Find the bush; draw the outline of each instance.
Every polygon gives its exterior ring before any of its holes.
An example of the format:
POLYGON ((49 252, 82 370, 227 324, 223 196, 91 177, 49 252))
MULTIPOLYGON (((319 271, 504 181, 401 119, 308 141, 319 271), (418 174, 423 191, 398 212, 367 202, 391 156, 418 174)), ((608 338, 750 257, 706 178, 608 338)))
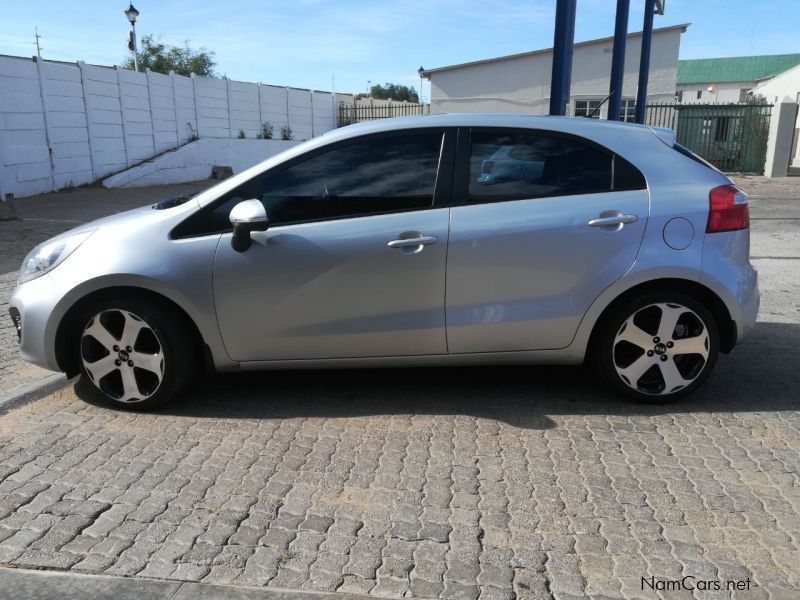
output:
POLYGON ((246 137, 246 135, 244 131, 243 130, 239 130, 238 135, 238 139, 245 139, 246 137))
POLYGON ((263 122, 261 128, 261 132, 257 135, 258 139, 272 139, 273 137, 274 129, 272 125, 268 122, 263 122))
POLYGON ((281 139, 284 140, 292 140, 293 136, 291 128, 288 125, 281 128, 281 139))

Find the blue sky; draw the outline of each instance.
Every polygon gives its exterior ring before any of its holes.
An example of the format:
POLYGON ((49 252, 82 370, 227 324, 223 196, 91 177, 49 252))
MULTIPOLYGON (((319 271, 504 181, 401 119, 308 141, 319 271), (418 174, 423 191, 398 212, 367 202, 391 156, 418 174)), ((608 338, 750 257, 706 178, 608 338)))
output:
MULTIPOLYGON (((137 27, 138 34, 161 34, 166 42, 179 44, 188 39, 193 47, 204 46, 216 52, 217 71, 234 79, 330 90, 333 74, 337 91, 365 91, 368 79, 375 83, 389 81, 418 86, 417 68, 421 65, 429 68, 552 46, 555 0, 233 0, 137 0, 133 3, 141 13, 137 27)), ((116 65, 126 57, 127 22, 123 13, 128 1, 102 0, 38 0, 26 2, 3 0, 0 54, 34 55, 34 27, 38 25, 44 58, 116 65)), ((693 23, 682 39, 681 58, 692 58, 800 52, 800 9, 798 0, 666 0, 666 15, 656 17, 656 27, 688 22, 693 23)), ((576 41, 613 35, 615 0, 578 0, 576 41)), ((643 0, 632 0, 629 31, 641 30, 643 0)))

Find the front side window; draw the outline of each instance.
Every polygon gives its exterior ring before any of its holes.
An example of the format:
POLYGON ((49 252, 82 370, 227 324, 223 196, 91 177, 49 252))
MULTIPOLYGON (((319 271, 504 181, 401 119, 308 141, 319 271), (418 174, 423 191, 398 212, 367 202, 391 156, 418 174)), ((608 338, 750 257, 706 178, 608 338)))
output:
POLYGON ((471 138, 471 150, 468 194, 470 202, 484 202, 606 192, 612 190, 612 154, 594 146, 572 138, 543 134, 498 133, 494 132, 473 132, 471 138))
POLYGON ((442 140, 442 133, 426 133, 374 138, 345 145, 305 160, 277 173, 268 175, 256 182, 253 196, 264 203, 270 224, 287 223, 426 208, 432 206, 434 190, 442 140))
POLYGON ((270 226, 308 221, 341 218, 427 208, 432 206, 443 136, 442 132, 423 132, 364 138, 352 141, 321 152, 286 167, 278 167, 254 178, 228 193, 178 226, 173 232, 173 237, 186 237, 230 230, 229 213, 239 201, 256 198, 264 203, 270 226))

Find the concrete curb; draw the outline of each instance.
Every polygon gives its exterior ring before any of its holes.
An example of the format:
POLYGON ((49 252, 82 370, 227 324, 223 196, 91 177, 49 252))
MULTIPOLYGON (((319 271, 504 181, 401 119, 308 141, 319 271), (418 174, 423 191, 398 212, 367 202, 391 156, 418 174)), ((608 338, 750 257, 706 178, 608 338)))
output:
POLYGON ((13 390, 8 394, 0 396, 0 412, 6 412, 12 409, 39 399, 67 386, 69 381, 64 373, 55 373, 40 380, 29 383, 13 390))
POLYGON ((276 588, 259 588, 165 580, 81 574, 61 571, 35 570, 0 567, 0 584, 3 589, 13 590, 14 600, 60 600, 67 598, 101 600, 312 600, 361 600, 369 596, 335 592, 299 591, 276 588))

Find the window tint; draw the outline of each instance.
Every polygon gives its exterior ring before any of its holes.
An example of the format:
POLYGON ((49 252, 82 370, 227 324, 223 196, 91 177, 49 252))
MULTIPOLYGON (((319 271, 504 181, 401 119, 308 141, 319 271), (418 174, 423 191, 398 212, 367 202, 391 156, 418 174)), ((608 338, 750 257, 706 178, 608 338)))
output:
POLYGON ((628 161, 618 155, 614 155, 613 182, 613 191, 625 191, 646 189, 647 187, 645 179, 642 173, 628 161))
POLYGON ((493 133, 472 132, 468 194, 471 202, 480 202, 537 198, 542 197, 605 192, 612 189, 612 154, 574 139, 539 134, 493 133))
POLYGON ((432 206, 434 189, 442 139, 442 133, 430 133, 375 138, 347 145, 318 155, 272 175, 268 175, 256 184, 253 196, 264 203, 270 223, 284 223, 403 210, 426 208, 432 206))
POLYGON ((285 168, 279 168, 256 177, 228 193, 175 228, 172 237, 184 237, 230 230, 229 213, 239 201, 256 198, 265 204, 270 226, 289 223, 425 208, 432 206, 434 190, 443 136, 441 132, 373 137, 359 140, 328 150, 285 168))

